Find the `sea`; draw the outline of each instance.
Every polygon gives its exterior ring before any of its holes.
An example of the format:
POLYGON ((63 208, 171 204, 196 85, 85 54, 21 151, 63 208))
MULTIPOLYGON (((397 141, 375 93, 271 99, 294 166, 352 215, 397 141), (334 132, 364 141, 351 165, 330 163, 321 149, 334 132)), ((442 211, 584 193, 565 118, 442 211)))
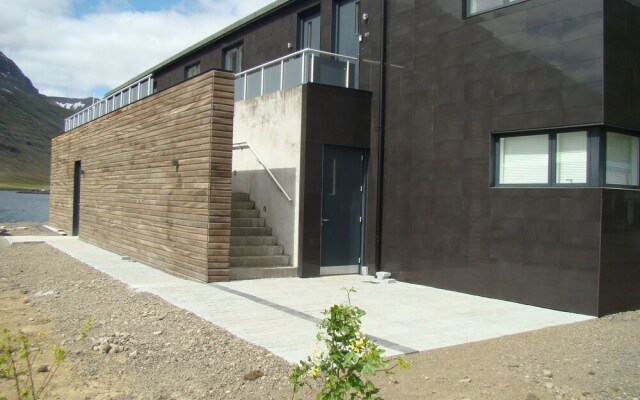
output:
POLYGON ((49 194, 18 193, 15 191, 0 190, 0 226, 4 223, 24 222, 28 221, 37 222, 44 222, 48 221, 48 208, 49 194))

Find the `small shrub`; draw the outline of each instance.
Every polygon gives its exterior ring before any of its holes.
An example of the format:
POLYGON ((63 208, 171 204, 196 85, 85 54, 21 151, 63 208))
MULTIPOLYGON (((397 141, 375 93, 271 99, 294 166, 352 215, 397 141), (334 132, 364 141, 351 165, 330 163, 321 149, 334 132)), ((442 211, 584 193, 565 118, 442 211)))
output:
POLYGON ((380 397, 372 397, 380 391, 366 376, 372 376, 381 371, 390 375, 395 367, 408 368, 411 364, 400 358, 396 359, 396 364, 392 365, 382 357, 384 352, 361 331, 361 318, 365 315, 365 311, 358 307, 351 305, 350 295, 355 289, 346 289, 349 303, 345 304, 334 305, 328 310, 323 311, 324 318, 318 325, 321 332, 317 334, 317 340, 326 350, 299 363, 290 374, 289 379, 293 389, 292 400, 303 386, 310 386, 308 377, 315 381, 321 380, 322 388, 315 398, 319 400, 368 399, 380 399, 380 397))
MULTIPOLYGON (((37 372, 36 362, 39 356, 47 350, 44 341, 44 332, 37 335, 38 342, 33 342, 21 332, 14 335, 7 329, 3 329, 0 339, 0 377, 4 377, 13 381, 18 399, 29 400, 41 399, 45 390, 55 375, 59 367, 65 360, 71 349, 65 350, 61 345, 54 345, 51 350, 54 359, 52 368, 46 368, 46 374, 41 382, 37 383, 34 376, 37 372)), ((83 341, 87 339, 87 333, 91 326, 92 322, 89 318, 81 329, 79 339, 83 341)), ((0 400, 5 400, 4 396, 0 394, 0 400)))

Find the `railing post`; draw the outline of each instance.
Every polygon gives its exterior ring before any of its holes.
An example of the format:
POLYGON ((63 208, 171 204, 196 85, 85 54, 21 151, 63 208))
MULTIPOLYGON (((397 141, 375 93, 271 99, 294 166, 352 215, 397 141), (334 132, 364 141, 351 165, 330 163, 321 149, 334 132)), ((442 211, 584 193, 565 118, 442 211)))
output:
POLYGON ((314 81, 314 76, 315 58, 315 53, 311 52, 310 71, 310 82, 313 83, 314 81))
POLYGON ((247 96, 247 88, 248 74, 245 73, 243 83, 243 96, 242 100, 246 100, 247 96))
POLYGON ((280 81, 280 89, 278 90, 283 90, 284 84, 284 60, 285 59, 281 60, 281 64, 280 81))
POLYGON ((302 59, 301 66, 302 64, 301 80, 301 84, 305 84, 306 82, 305 76, 306 68, 306 55, 307 53, 305 49, 302 53, 302 59))
POLYGON ((349 76, 350 64, 348 60, 345 61, 346 69, 345 86, 347 88, 349 88, 349 76))
POLYGON ((261 68, 261 76, 260 91, 260 95, 261 97, 264 93, 264 68, 265 67, 261 68))

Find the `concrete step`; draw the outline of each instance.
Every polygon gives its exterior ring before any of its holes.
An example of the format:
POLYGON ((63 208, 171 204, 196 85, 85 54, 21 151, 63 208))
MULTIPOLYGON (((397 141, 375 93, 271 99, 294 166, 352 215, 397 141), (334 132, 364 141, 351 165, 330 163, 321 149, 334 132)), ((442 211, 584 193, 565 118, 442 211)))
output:
POLYGON ((280 256, 284 254, 284 248, 281 246, 232 246, 229 255, 233 257, 260 256, 280 256))
POLYGON ((264 218, 231 218, 231 226, 234 227, 263 227, 265 226, 265 222, 264 218))
POLYGON ((242 209, 243 210, 250 210, 255 209, 255 202, 253 201, 232 201, 232 210, 242 209))
POLYGON ((277 238, 274 236, 232 236, 230 242, 232 248, 236 246, 269 246, 277 244, 277 238))
POLYGON ((231 210, 231 218, 256 218, 260 217, 260 213, 259 210, 255 209, 250 210, 242 209, 235 209, 231 210))
POLYGON ((250 199, 249 193, 237 192, 232 192, 232 201, 249 201, 250 199))
POLYGON ((276 278, 297 277, 297 268, 289 266, 265 267, 258 267, 252 266, 250 267, 237 267, 230 269, 230 280, 240 280, 259 279, 276 278))
POLYGON ((231 236, 271 236, 271 227, 235 227, 231 226, 231 236))
POLYGON ((259 267, 282 266, 288 266, 290 261, 290 256, 286 255, 273 255, 269 256, 230 256, 230 266, 233 270, 234 267, 247 267, 252 266, 259 267))
POLYGON ((262 246, 232 246, 230 249, 230 256, 264 256, 279 255, 283 255, 284 253, 283 247, 278 245, 274 246, 260 245, 262 246))

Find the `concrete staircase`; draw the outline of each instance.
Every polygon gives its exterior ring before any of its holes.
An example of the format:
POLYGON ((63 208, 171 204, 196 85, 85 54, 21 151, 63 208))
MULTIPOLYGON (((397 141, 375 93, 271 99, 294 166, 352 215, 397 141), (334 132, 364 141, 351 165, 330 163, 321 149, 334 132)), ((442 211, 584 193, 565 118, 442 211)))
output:
POLYGON ((239 280, 290 277, 295 277, 297 273, 297 268, 290 266, 290 256, 285 254, 282 246, 277 245, 277 238, 272 235, 271 227, 265 226, 265 219, 260 217, 260 211, 255 208, 255 202, 250 200, 248 193, 232 193, 231 230, 230 263, 230 280, 239 280))

